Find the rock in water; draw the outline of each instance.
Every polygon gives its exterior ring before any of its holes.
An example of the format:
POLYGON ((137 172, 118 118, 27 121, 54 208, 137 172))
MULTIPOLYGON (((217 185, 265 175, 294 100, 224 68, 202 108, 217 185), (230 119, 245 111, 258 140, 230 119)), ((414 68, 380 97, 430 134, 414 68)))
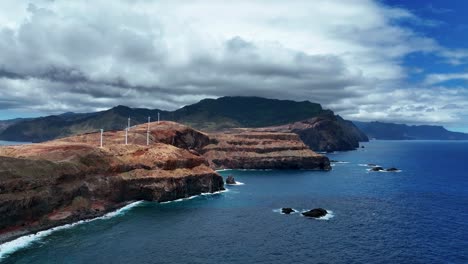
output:
POLYGON ((290 214, 294 212, 295 212, 295 210, 291 208, 282 208, 281 211, 283 214, 290 214))
POLYGON ((226 179, 226 184, 231 185, 235 185, 236 183, 236 182, 233 176, 231 175, 229 175, 226 179))
POLYGON ((316 208, 302 213, 302 215, 306 216, 307 217, 319 218, 324 216, 327 215, 328 212, 325 209, 321 208, 316 208))
POLYGON ((370 170, 376 172, 382 171, 385 170, 381 167, 380 167, 376 166, 378 167, 374 167, 370 170))
POLYGON ((393 167, 388 169, 385 171, 391 172, 395 172, 400 170, 398 169, 393 167))

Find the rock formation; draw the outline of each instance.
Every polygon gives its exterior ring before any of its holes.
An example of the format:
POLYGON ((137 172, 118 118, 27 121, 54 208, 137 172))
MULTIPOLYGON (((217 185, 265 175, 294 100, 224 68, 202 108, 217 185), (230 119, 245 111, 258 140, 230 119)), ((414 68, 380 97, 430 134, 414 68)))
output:
POLYGON ((283 214, 290 214, 294 212, 295 212, 295 210, 291 208, 282 208, 281 211, 283 214))
POLYGON ((303 169, 331 170, 329 159, 312 151, 300 140, 299 136, 293 133, 262 132, 252 131, 248 129, 236 129, 226 133, 210 134, 210 144, 204 147, 201 151, 209 163, 212 168, 219 169, 303 169))
POLYGON ((261 128, 255 129, 255 131, 268 132, 290 132, 298 134, 301 140, 314 151, 319 151, 328 152, 348 150, 354 150, 359 147, 359 142, 363 142, 368 141, 367 136, 363 133, 351 122, 345 120, 338 116, 336 116, 331 112, 329 113, 325 112, 320 115, 306 120, 285 125, 261 128))
POLYGON ((316 208, 302 213, 302 215, 307 216, 305 217, 319 218, 324 216, 327 215, 328 212, 325 209, 321 208, 316 208))
POLYGON ((95 217, 122 206, 130 201, 143 200, 162 202, 207 193, 223 190, 223 178, 210 168, 207 161, 193 150, 207 143, 208 138, 203 133, 172 123, 165 123, 152 130, 152 144, 146 147, 146 133, 138 133, 142 128, 138 127, 133 130, 129 138, 133 144, 123 145, 125 131, 106 132, 104 136, 104 148, 98 148, 99 134, 88 134, 37 144, 0 147, 0 235, 0 241, 21 234, 87 218, 95 217), (159 143, 160 141, 174 144, 159 143))
POLYGON ((151 123, 149 131, 149 145, 147 145, 147 124, 133 127, 128 132, 128 145, 125 145, 125 131, 108 131, 103 134, 104 147, 100 148, 100 133, 89 133, 37 144, 0 147, 0 242, 10 239, 16 236, 83 219, 95 217, 120 207, 131 201, 142 200, 162 202, 207 193, 223 190, 223 178, 212 168, 281 169, 330 169, 328 158, 313 152, 304 145, 297 135, 290 133, 274 133, 244 132, 210 135, 173 122, 151 123))
POLYGON ((231 185, 235 185, 236 183, 236 182, 233 176, 231 175, 229 175, 226 179, 226 184, 231 185))
POLYGON ((378 166, 376 166, 372 168, 371 167, 371 171, 377 172, 385 170, 383 169, 385 168, 378 166))

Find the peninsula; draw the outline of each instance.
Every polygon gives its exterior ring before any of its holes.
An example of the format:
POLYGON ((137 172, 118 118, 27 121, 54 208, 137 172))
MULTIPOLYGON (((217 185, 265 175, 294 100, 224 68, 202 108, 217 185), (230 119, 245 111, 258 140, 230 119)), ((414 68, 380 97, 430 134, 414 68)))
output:
POLYGON ((0 242, 10 240, 18 236, 59 225, 99 216, 137 200, 164 202, 206 193, 212 193, 224 190, 223 178, 213 169, 227 168, 238 169, 300 169, 331 170, 329 159, 312 151, 301 141, 298 135, 293 133, 234 131, 223 134, 208 134, 174 122, 162 121, 131 127, 129 131, 120 130, 106 131, 102 134, 103 144, 100 148, 101 133, 97 132, 78 135, 36 144, 0 147, 0 242))

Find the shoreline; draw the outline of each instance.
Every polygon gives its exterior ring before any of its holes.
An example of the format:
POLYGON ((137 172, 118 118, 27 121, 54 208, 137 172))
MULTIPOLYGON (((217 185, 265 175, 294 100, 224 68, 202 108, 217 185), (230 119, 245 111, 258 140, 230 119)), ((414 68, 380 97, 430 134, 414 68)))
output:
POLYGON ((99 220, 106 220, 120 215, 145 202, 155 202, 161 204, 168 204, 174 202, 180 202, 190 200, 200 196, 221 194, 229 190, 225 188, 226 189, 213 192, 207 192, 193 195, 188 197, 178 198, 173 200, 160 202, 156 201, 146 201, 142 200, 138 201, 131 201, 123 203, 99 215, 80 219, 73 219, 73 221, 64 221, 58 222, 52 225, 44 226, 36 229, 28 230, 23 230, 22 232, 14 231, 8 233, 0 234, 0 261, 8 256, 8 255, 28 246, 32 243, 45 237, 57 231, 68 229, 75 226, 99 220))

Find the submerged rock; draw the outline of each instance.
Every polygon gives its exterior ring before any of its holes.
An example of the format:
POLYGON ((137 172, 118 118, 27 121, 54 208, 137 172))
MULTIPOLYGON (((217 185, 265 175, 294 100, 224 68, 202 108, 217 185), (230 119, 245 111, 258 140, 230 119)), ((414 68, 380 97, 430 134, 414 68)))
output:
POLYGON ((324 216, 327 215, 328 212, 325 209, 321 208, 316 208, 302 213, 302 215, 308 217, 319 218, 324 216))
POLYGON ((236 182, 233 176, 231 175, 229 175, 226 179, 226 184, 231 185, 235 185, 236 183, 236 182))
POLYGON ((283 214, 290 214, 294 212, 295 212, 295 210, 291 208, 282 208, 281 211, 283 214))
POLYGON ((384 171, 384 168, 377 166, 375 167, 374 167, 370 170, 375 172, 384 171))
POLYGON ((395 172, 400 170, 398 169, 393 167, 391 168, 386 169, 386 171, 391 172, 395 172))
POLYGON ((377 167, 377 165, 375 164, 369 163, 371 164, 367 164, 368 167, 377 167))

